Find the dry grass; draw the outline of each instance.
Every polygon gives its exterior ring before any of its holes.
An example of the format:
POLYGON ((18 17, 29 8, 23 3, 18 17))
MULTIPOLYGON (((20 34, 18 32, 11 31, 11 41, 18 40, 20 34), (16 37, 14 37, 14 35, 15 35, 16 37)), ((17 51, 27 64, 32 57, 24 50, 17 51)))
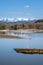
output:
POLYGON ((22 53, 27 54, 43 54, 43 49, 27 49, 15 48, 17 49, 13 49, 18 53, 22 53))
POLYGON ((21 37, 17 36, 8 35, 2 34, 1 33, 0 38, 16 38, 21 39, 21 37))

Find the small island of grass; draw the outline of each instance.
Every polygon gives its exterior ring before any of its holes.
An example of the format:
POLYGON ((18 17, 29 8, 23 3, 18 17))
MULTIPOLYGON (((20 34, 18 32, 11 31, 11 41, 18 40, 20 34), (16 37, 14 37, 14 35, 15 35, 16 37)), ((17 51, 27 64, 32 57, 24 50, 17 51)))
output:
POLYGON ((27 49, 15 48, 17 49, 13 49, 18 53, 29 54, 43 54, 43 49, 27 49))

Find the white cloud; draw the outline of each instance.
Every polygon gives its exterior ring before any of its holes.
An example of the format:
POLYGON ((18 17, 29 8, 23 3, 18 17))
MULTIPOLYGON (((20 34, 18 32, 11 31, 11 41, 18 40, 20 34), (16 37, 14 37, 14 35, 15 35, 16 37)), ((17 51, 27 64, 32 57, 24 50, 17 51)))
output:
POLYGON ((30 6, 28 5, 26 5, 25 8, 30 8, 30 6))

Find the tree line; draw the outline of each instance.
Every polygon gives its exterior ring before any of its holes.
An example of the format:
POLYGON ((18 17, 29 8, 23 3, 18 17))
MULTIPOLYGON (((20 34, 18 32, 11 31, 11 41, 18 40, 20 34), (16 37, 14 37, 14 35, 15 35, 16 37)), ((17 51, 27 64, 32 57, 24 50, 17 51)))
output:
POLYGON ((3 26, 0 22, 0 30, 3 30, 8 29, 12 30, 25 29, 43 29, 43 20, 37 20, 36 22, 32 23, 20 24, 18 23, 17 25, 15 22, 13 26, 10 22, 10 25, 9 23, 7 24, 6 22, 5 26, 3 23, 3 26), (9 24, 9 25, 8 26, 8 24, 9 24))

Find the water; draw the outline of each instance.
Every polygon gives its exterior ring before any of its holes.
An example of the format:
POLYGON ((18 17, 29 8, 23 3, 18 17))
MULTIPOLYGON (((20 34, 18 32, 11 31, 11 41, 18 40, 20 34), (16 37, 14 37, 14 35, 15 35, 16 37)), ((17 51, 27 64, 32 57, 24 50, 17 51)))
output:
POLYGON ((35 38, 33 37, 37 38, 41 38, 39 37, 43 38, 43 33, 33 33, 29 32, 31 33, 11 33, 11 35, 18 36, 25 38, 35 38))
POLYGON ((36 33, 32 34, 34 33, 30 34, 28 37, 28 39, 6 39, 2 38, 2 40, 0 37, 0 65, 43 65, 43 55, 41 54, 42 55, 36 54, 32 54, 34 55, 28 54, 16 53, 18 52, 14 51, 14 48, 39 48, 43 49, 43 33, 38 33, 40 34, 36 33))

